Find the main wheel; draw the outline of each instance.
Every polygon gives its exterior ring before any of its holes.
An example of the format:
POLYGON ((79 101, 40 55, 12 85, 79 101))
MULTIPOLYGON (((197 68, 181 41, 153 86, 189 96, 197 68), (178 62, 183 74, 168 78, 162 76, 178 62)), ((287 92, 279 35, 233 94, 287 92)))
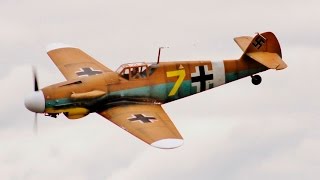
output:
POLYGON ((251 76, 251 79, 252 77, 251 82, 255 85, 259 85, 260 84, 262 80, 261 76, 257 75, 251 76))

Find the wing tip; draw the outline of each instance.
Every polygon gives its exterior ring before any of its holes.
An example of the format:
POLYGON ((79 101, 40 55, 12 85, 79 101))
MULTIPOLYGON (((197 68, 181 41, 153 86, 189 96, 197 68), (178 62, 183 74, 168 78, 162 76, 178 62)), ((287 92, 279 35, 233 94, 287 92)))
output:
POLYGON ((47 44, 46 51, 49 52, 57 49, 66 48, 76 48, 74 47, 73 46, 62 43, 52 43, 48 45, 47 44))
POLYGON ((176 148, 182 146, 184 142, 183 139, 175 139, 170 138, 166 139, 163 139, 156 141, 151 144, 151 146, 162 149, 171 149, 176 148))

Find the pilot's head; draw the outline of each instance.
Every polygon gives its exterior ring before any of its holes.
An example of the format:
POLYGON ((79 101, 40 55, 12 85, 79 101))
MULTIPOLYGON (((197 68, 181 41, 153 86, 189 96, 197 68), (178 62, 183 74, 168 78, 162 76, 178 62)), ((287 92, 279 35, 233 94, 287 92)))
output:
POLYGON ((132 70, 133 75, 134 74, 138 73, 138 69, 139 71, 138 67, 134 67, 132 70))

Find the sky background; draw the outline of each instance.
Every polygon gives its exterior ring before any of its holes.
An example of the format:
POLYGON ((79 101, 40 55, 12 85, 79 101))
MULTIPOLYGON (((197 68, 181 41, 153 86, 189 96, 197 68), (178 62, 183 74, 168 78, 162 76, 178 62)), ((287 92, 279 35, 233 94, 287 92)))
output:
POLYGON ((319 42, 320 22, 319 1, 313 0, 300 1, 290 0, 279 1, 229 0, 220 1, 204 0, 193 1, 167 0, 156 1, 144 0, 126 1, 90 0, 57 0, 53 1, 29 0, 0 0, 0 82, 1 86, 0 143, 0 179, 17 180, 41 180, 45 179, 78 180, 169 179, 205 179, 236 180, 258 179, 262 180, 277 179, 288 179, 295 180, 320 178, 320 125, 318 68, 320 64, 320 49, 319 42), (46 45, 53 42, 61 42, 77 46, 110 68, 116 70, 122 63, 142 61, 151 62, 156 61, 158 46, 170 46, 162 52, 162 61, 187 60, 217 60, 238 58, 243 54, 231 38, 270 30, 276 34, 282 47, 283 58, 288 65, 287 69, 280 71, 271 70, 260 74, 263 80, 260 86, 253 86, 249 77, 197 95, 167 104, 163 106, 186 141, 182 147, 171 150, 162 150, 151 147, 96 114, 91 114, 83 119, 71 121, 62 115, 55 119, 38 115, 39 132, 37 137, 33 135, 33 114, 24 108, 24 97, 33 90, 32 65, 37 66, 40 88, 65 80, 47 55, 45 49, 46 45))

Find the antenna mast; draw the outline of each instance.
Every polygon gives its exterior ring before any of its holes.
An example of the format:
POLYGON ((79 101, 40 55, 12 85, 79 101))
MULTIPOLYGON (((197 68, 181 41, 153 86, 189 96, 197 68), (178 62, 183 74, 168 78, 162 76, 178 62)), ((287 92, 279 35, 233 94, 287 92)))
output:
POLYGON ((161 49, 166 48, 170 48, 168 47, 159 47, 158 53, 157 64, 159 64, 160 60, 161 49))

